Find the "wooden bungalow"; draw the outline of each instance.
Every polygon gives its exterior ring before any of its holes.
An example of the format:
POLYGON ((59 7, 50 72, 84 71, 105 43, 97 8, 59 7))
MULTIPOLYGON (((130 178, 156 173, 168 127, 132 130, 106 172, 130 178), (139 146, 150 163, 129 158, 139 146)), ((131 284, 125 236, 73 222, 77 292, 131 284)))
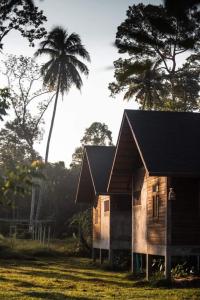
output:
POLYGON ((152 258, 159 257, 164 260, 165 274, 166 278, 169 278, 171 273, 172 259, 179 256, 189 256, 195 259, 199 271, 200 243, 200 114, 194 113, 143 111, 125 110, 122 122, 111 172, 108 188, 108 193, 121 193, 127 194, 131 193, 132 197, 132 268, 133 272, 137 270, 136 262, 143 260, 146 267, 147 280, 152 270, 152 258))
POLYGON ((93 218, 93 257, 95 260, 99 252, 100 262, 107 255, 111 263, 114 256, 117 251, 124 251, 128 250, 130 253, 131 247, 131 196, 126 194, 122 195, 107 193, 107 187, 114 156, 115 147, 111 146, 85 146, 83 160, 79 180, 76 199, 76 203, 86 203, 92 206, 93 218))

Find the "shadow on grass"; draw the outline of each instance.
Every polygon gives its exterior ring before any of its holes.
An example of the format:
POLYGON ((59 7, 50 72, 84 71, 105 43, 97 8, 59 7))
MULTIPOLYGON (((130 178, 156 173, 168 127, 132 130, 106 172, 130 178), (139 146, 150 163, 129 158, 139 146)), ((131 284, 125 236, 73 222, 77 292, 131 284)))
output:
POLYGON ((12 278, 13 279, 8 278, 0 277, 0 282, 8 282, 14 284, 15 286, 27 288, 43 288, 43 285, 36 284, 32 282, 24 281, 12 278))
MULTIPOLYGON (((104 276, 100 274, 99 273, 99 278, 96 273, 92 279, 90 275, 89 277, 88 274, 83 272, 78 275, 76 275, 68 274, 66 271, 66 274, 61 274, 58 272, 47 272, 43 270, 39 271, 35 271, 33 270, 29 272, 25 271, 21 272, 25 275, 33 276, 36 277, 40 277, 55 279, 69 280, 75 282, 81 282, 79 281, 91 283, 93 282, 97 284, 110 285, 114 285, 120 287, 129 288, 133 287, 133 283, 131 281, 129 282, 121 282, 117 281, 122 279, 120 279, 116 278, 119 280, 112 280, 100 278, 104 276)), ((72 270, 71 273, 73 272, 72 270)))
POLYGON ((42 299, 55 300, 68 300, 66 299, 75 300, 88 300, 88 298, 84 297, 77 297, 71 296, 67 296, 61 293, 49 292, 36 292, 32 291, 34 292, 30 292, 22 293, 26 296, 28 296, 42 299))

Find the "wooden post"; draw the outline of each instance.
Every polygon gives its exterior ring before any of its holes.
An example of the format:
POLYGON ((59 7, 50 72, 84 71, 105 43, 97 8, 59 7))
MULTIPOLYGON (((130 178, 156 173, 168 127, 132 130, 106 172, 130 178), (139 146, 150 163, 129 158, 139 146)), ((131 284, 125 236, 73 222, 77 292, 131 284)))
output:
POLYGON ((99 257, 100 261, 100 265, 101 264, 103 263, 102 250, 100 247, 99 257))
POLYGON ((146 254, 146 279, 148 282, 152 273, 152 255, 146 254))
POLYGON ((42 243, 42 224, 40 224, 39 238, 40 243, 42 243))
POLYGON ((45 244, 45 240, 46 230, 46 226, 44 226, 43 231, 43 244, 45 244))
POLYGON ((135 266, 135 253, 132 252, 131 259, 131 271, 132 273, 136 273, 135 266))
POLYGON ((169 280, 171 279, 171 247, 170 249, 172 242, 171 238, 172 228, 172 202, 175 201, 175 195, 172 188, 172 178, 168 178, 170 177, 166 178, 167 193, 167 197, 166 216, 166 222, 165 220, 166 226, 166 236, 165 241, 166 245, 165 254, 165 278, 169 280))
POLYGON ((134 220, 135 222, 134 217, 134 200, 133 196, 134 188, 134 180, 132 175, 132 196, 131 203, 132 203, 131 207, 132 223, 132 228, 131 235, 132 233, 131 240, 131 269, 132 273, 135 273, 135 261, 134 244, 134 220))
POLYGON ((33 222, 35 207, 36 190, 36 187, 33 182, 32 186, 32 190, 31 205, 30 214, 29 229, 29 233, 30 231, 33 235, 33 222))
POLYGON ((96 260, 96 255, 95 248, 92 247, 92 259, 94 263, 96 260))
POLYGON ((49 248, 50 238, 50 232, 51 228, 52 227, 48 226, 48 233, 47 244, 49 248))
POLYGON ((171 280, 171 256, 170 254, 166 252, 165 259, 165 277, 167 280, 171 280))
POLYGON ((34 225, 36 226, 35 235, 35 240, 39 239, 38 238, 38 225, 34 225))
POLYGON ((109 250, 108 259, 111 266, 113 266, 114 260, 113 250, 110 248, 109 250))
POLYGON ((198 254, 197 259, 197 271, 199 275, 200 272, 200 256, 198 254))

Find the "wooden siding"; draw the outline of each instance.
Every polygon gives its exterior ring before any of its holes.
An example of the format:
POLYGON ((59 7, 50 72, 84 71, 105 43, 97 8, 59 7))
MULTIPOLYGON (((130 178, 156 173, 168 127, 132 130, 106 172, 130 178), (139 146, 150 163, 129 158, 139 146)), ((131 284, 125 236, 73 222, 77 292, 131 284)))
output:
POLYGON ((166 220, 167 198, 167 177, 162 177, 148 176, 143 167, 134 172, 133 176, 132 193, 133 200, 132 201, 132 248, 133 252, 140 253, 147 253, 152 246, 156 246, 155 251, 160 252, 158 247, 162 247, 166 245, 166 220), (153 197, 157 195, 158 201, 158 206, 156 211, 158 214, 153 213, 153 197), (139 191, 141 191, 140 197, 140 201, 135 201, 134 197, 135 193, 137 196, 139 191))
POLYGON ((130 250, 131 248, 131 222, 132 218, 131 213, 131 195, 113 195, 112 194, 110 204, 111 202, 110 210, 111 208, 110 223, 110 247, 113 249, 125 249, 130 250))
POLYGON ((132 246, 133 252, 140 253, 146 253, 147 248, 146 233, 146 214, 147 192, 147 177, 145 174, 145 170, 144 168, 140 168, 135 172, 134 173, 132 181, 132 233, 132 246), (136 201, 134 198, 135 193, 136 194, 140 195, 140 199, 136 201))
POLYGON ((170 184, 173 188, 177 199, 171 201, 171 216, 172 220, 171 233, 171 245, 200 245, 200 208, 199 203, 200 205, 199 196, 199 180, 192 178, 171 178, 170 184))
POLYGON ((147 179, 147 243, 151 245, 165 245, 166 243, 166 223, 167 201, 167 178, 165 177, 148 176, 147 179), (155 217, 153 213, 153 198, 157 193, 158 199, 158 217, 155 217), (157 191, 153 188, 157 185, 157 191))
POLYGON ((97 202, 97 203, 96 207, 93 207, 93 245, 94 243, 99 244, 101 237, 100 230, 101 232, 101 207, 100 202, 98 197, 97 202), (97 216, 97 221, 96 219, 97 216))
POLYGON ((106 201, 110 201, 110 196, 104 195, 100 195, 97 199, 97 203, 96 207, 93 207, 93 248, 109 249, 110 243, 110 210, 105 212, 104 211, 104 202, 106 201), (96 214, 98 214, 98 222, 94 222, 96 221, 96 214))

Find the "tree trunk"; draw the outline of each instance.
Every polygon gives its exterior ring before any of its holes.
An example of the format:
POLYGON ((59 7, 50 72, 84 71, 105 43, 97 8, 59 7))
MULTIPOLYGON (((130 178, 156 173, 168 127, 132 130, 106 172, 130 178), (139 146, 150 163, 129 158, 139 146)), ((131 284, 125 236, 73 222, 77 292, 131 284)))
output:
POLYGON ((58 99, 60 87, 60 73, 59 75, 57 88, 56 95, 54 105, 52 117, 51 122, 50 128, 49 132, 48 137, 46 148, 45 161, 45 165, 48 161, 49 149, 50 145, 51 137, 54 124, 54 123, 56 112, 58 99))
MULTIPOLYGON (((57 89, 56 94, 53 111, 50 128, 48 138, 46 147, 45 162, 45 167, 48 162, 48 158, 49 152, 50 142, 53 128, 55 117, 57 106, 58 99, 60 88, 60 67, 59 69, 59 73, 57 89)), ((45 187, 45 183, 40 186, 40 193, 37 205, 36 215, 35 220, 37 222, 40 216, 40 212, 42 201, 43 196, 44 198, 45 187)), ((44 172, 45 174, 45 169, 44 172)))

